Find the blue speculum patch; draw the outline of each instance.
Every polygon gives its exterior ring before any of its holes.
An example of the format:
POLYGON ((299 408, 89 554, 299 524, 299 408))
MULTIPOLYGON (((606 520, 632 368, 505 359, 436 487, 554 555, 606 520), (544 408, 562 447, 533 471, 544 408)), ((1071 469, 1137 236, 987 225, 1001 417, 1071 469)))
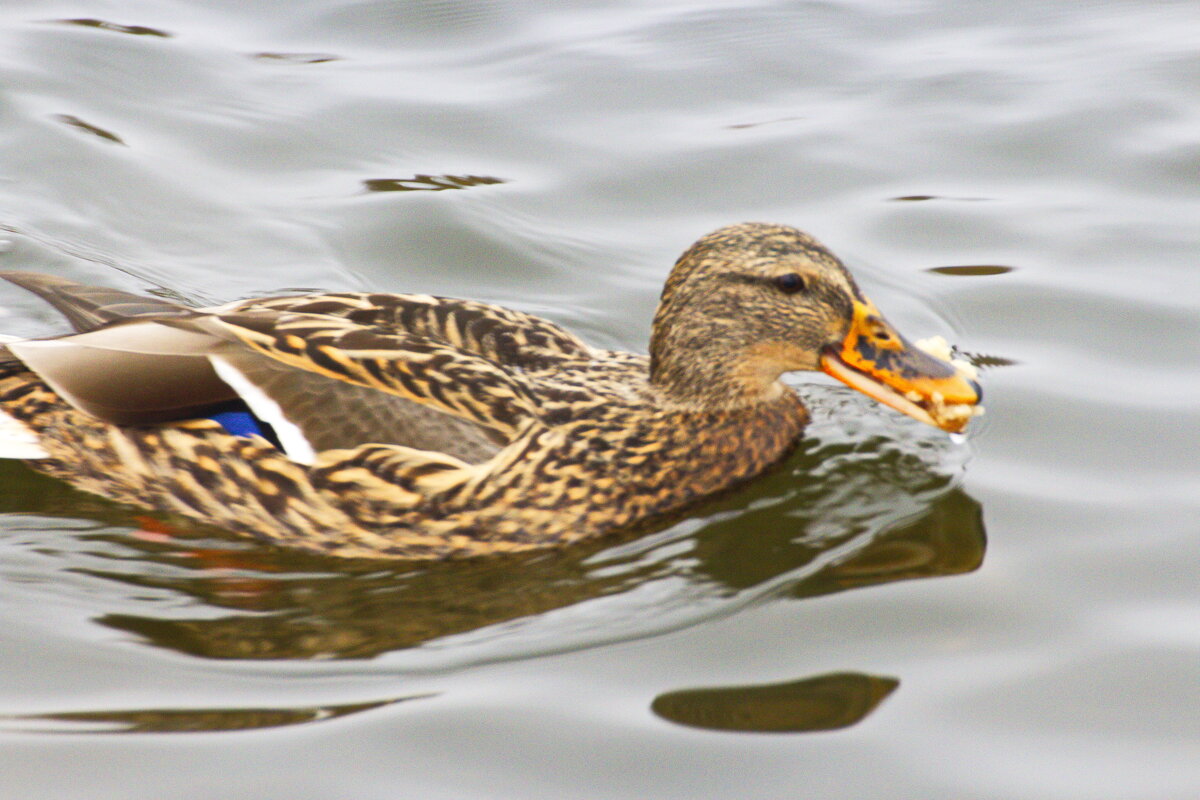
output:
POLYGON ((282 449, 278 437, 270 424, 255 416, 243 402, 236 401, 222 405, 209 414, 208 418, 214 420, 232 435, 247 437, 256 435, 265 439, 277 448, 282 449))
POLYGON ((234 435, 241 436, 259 435, 265 437, 264 430, 259 420, 246 410, 230 410, 212 414, 210 418, 219 423, 225 430, 234 435))

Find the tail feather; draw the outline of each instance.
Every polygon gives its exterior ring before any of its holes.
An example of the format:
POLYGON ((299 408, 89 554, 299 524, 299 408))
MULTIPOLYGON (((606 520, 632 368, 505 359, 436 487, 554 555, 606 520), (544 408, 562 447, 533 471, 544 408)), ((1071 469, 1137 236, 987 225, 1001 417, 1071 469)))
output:
POLYGON ((160 318, 192 313, 186 307, 160 299, 138 295, 111 288, 86 285, 55 276, 34 272, 0 271, 0 277, 39 296, 64 315, 77 332, 86 332, 114 322, 150 315, 160 318))

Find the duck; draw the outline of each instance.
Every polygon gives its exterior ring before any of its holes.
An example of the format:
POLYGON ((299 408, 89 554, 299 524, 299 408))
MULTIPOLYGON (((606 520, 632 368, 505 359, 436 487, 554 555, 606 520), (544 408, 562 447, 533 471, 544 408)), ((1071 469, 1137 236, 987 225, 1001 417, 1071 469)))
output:
POLYGON ((963 367, 931 354, 904 338, 863 294, 842 261, 811 236, 787 225, 742 222, 699 238, 674 264, 660 296, 646 355, 596 348, 549 320, 488 303, 419 294, 336 292, 248 299, 203 309, 31 272, 0 272, 1 277, 45 299, 74 329, 65 335, 0 342, 0 457, 17 458, 78 488, 138 507, 185 516, 284 547, 346 558, 423 559, 467 558, 566 545, 665 518, 760 475, 783 460, 801 440, 810 417, 799 395, 780 378, 796 370, 825 372, 899 412, 954 433, 980 408, 981 386, 963 367))

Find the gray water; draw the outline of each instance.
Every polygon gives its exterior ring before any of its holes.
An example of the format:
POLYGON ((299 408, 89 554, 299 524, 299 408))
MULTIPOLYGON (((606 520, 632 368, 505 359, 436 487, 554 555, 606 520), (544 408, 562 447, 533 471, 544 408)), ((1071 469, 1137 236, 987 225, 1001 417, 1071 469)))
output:
MULTIPOLYGON (((447 565, 350 564, 299 556, 79 494, 14 462, 0 467, 0 796, 15 798, 1005 798, 1191 799, 1200 796, 1200 479, 1196 455, 1200 438, 1200 6, 1189 2, 393 2, 224 0, 6 1, 0 11, 0 268, 36 270, 205 304, 291 289, 371 289, 474 297, 545 315, 599 345, 643 351, 658 290, 675 256, 710 228, 748 219, 794 223, 841 253, 880 308, 911 338, 942 333, 983 364, 988 413, 960 443, 819 379, 796 376, 818 422, 784 468, 667 530, 632 540, 522 558, 447 565)), ((62 330, 55 313, 18 289, 0 287, 0 333, 37 336, 62 330)))

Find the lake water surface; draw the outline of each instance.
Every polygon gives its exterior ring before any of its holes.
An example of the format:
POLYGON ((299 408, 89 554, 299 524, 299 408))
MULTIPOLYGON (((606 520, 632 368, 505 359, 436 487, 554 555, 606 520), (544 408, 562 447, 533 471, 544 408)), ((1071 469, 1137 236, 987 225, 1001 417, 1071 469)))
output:
MULTIPOLYGON (((1193 2, 715 2, 405 2, 394 0, 6 0, 0 9, 0 269, 31 269, 205 304, 294 289, 372 289, 480 298, 548 316, 598 345, 644 351, 657 294, 674 257, 707 230, 744 219, 785 222, 812 232, 846 260, 876 303, 911 338, 943 333, 983 365, 988 413, 958 442, 821 379, 797 377, 817 422, 784 468, 659 533, 555 553, 454 564, 345 563, 284 552, 79 494, 12 461, 0 464, 0 798, 106 798, 831 798, 1192 800, 1200 793, 1200 7, 1193 2)), ((0 333, 43 336, 63 329, 54 311, 14 287, 0 286, 0 333)))

